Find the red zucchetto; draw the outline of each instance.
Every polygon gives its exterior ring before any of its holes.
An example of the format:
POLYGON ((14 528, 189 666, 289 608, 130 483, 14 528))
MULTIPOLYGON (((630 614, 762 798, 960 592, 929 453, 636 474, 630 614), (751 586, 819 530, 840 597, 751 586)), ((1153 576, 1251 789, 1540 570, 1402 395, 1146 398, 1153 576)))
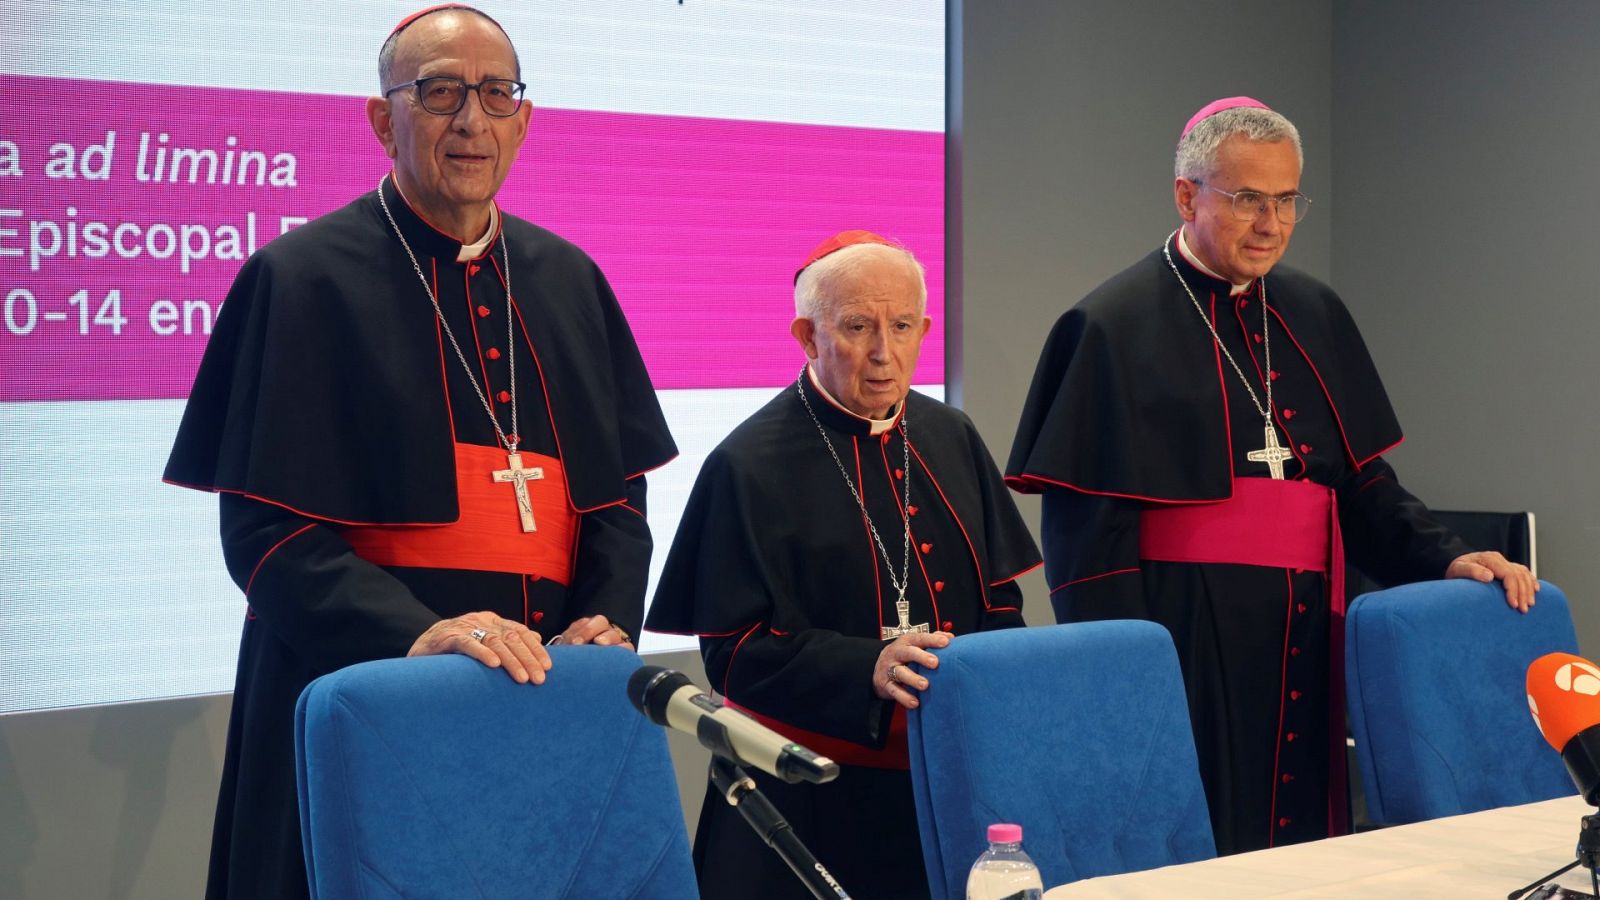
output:
POLYGON ((418 19, 435 12, 453 9, 467 10, 482 15, 499 26, 498 22, 491 17, 474 7, 460 3, 444 3, 428 7, 415 12, 405 17, 391 30, 390 37, 402 31, 418 19))
POLYGON ((903 246, 897 242, 865 230, 847 230, 838 233, 819 244, 810 254, 795 274, 796 283, 805 269, 825 257, 846 247, 863 244, 878 244, 904 250, 903 246))

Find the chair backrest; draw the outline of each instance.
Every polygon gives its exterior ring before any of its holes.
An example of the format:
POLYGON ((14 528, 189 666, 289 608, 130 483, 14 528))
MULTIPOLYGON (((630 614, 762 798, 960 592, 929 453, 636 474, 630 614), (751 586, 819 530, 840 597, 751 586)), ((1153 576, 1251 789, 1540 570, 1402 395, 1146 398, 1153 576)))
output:
POLYGON ((1543 740, 1531 718, 1525 692, 1525 672, 1533 659, 1553 651, 1578 652, 1577 641, 1565 594, 1545 581, 1534 605, 1525 616, 1507 606, 1500 586, 1455 578, 1408 585, 1358 596, 1347 609, 1346 678, 1349 713, 1370 821, 1380 824, 1399 824, 1570 795, 1576 791, 1560 759, 1543 740))
POLYGON ((630 706, 624 686, 640 660, 621 648, 558 647, 550 649, 554 665, 544 686, 517 685, 506 674, 459 655, 386 660, 352 666, 315 680, 299 697, 295 731, 301 823, 312 898, 484 898, 527 897, 692 898, 697 896, 687 837, 664 733, 630 706))
POLYGON ((926 868, 933 897, 963 898, 968 870, 987 845, 986 826, 1002 821, 1023 825, 1025 849, 1038 865, 1046 885, 1212 857, 1215 850, 1177 657, 1169 633, 1157 624, 1141 621, 1107 621, 999 631, 959 637, 943 650, 920 706, 908 716, 911 769, 926 868))

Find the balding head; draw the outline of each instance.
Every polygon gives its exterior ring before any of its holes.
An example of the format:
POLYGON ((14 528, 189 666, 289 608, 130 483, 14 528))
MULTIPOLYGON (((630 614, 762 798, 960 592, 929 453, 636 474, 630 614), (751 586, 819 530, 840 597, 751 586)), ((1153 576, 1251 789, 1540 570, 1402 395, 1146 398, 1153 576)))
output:
POLYGON ((828 254, 805 268, 797 279, 794 290, 796 317, 814 318, 830 311, 840 297, 848 295, 856 279, 883 271, 899 270, 915 282, 919 316, 925 314, 927 293, 924 268, 909 251, 897 246, 873 243, 863 243, 848 246, 828 254))
POLYGON ((520 60, 510 39, 498 22, 480 10, 464 4, 447 4, 423 10, 404 19, 387 38, 380 49, 378 67, 380 82, 380 92, 386 91, 395 84, 410 80, 414 73, 416 60, 402 60, 411 64, 407 74, 397 77, 396 68, 403 37, 419 22, 437 15, 474 15, 491 23, 505 38, 510 50, 515 69, 514 77, 520 80, 520 60))

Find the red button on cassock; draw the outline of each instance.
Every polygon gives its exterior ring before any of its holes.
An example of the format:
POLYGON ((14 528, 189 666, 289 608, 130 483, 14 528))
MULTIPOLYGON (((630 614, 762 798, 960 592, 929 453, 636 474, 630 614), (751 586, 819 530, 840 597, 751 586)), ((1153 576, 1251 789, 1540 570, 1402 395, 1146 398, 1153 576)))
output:
POLYGON ((942 630, 949 632, 953 632, 953 623, 949 621, 942 622, 942 630))
POLYGON ((935 592, 941 592, 944 590, 945 584, 943 581, 935 581, 933 585, 935 592))
POLYGON ((501 355, 500 351, 496 348, 491 347, 486 351, 485 355, 488 359, 493 360, 499 359, 501 355))
POLYGON ((486 306, 481 305, 476 308, 476 312, 479 317, 487 317, 491 314, 491 310, 486 306))
POLYGON ((502 390, 497 394, 497 398, 500 402, 505 403, 510 401, 512 396, 510 392, 506 390, 502 390))
POLYGON ((1311 445, 1303 443, 1299 445, 1300 452, 1304 454, 1310 453, 1313 449, 1311 445))
POLYGON ((932 543, 922 543, 920 546, 921 552, 925 554, 931 552, 932 547, 932 543))
POLYGON ((531 616, 532 620, 536 623, 540 622, 544 617, 544 611, 534 611, 531 616))

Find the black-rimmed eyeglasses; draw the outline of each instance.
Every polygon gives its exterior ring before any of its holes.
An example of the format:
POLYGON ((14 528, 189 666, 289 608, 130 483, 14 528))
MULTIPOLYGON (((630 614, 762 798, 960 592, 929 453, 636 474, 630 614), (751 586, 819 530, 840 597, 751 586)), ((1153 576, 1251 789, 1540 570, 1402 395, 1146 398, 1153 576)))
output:
POLYGON ((1309 211, 1310 199, 1297 191, 1287 194, 1271 196, 1255 191, 1228 192, 1206 184, 1196 179, 1195 184, 1217 193, 1231 198, 1235 218, 1242 221, 1253 221, 1272 206, 1279 221, 1288 224, 1299 223, 1309 211))
POLYGON ((419 79, 394 86, 383 92, 385 97, 401 89, 414 88, 419 104, 429 113, 448 116, 457 114, 463 107, 469 91, 477 91, 484 112, 493 117, 509 117, 515 114, 523 101, 524 83, 507 79, 486 79, 477 83, 467 83, 457 77, 437 76, 419 79))

